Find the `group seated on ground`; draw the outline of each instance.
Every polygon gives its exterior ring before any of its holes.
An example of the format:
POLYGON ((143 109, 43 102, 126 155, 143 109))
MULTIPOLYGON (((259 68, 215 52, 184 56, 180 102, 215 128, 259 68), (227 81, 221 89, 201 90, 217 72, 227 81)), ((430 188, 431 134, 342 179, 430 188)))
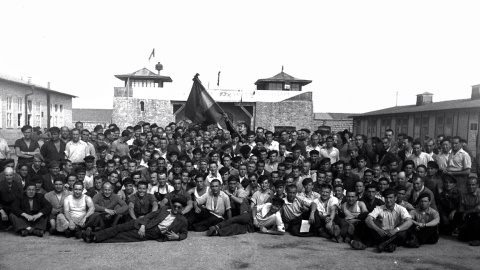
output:
POLYGON ((40 134, 30 126, 22 127, 23 137, 15 141, 16 164, 7 150, 2 150, 0 181, 0 225, 2 229, 11 228, 23 237, 30 235, 42 237, 47 230, 52 235, 81 238, 88 243, 152 241, 177 241, 187 239, 188 231, 205 232, 207 236, 229 236, 254 232, 278 235, 288 233, 300 237, 322 237, 338 243, 346 243, 356 250, 374 246, 380 251, 393 252, 399 246, 417 248, 425 244, 437 244, 440 235, 454 235, 473 246, 480 246, 480 192, 477 174, 472 173, 472 156, 463 138, 438 135, 436 139, 419 140, 402 133, 395 135, 392 129, 386 130, 383 138, 369 138, 361 134, 353 136, 348 130, 335 134, 305 129, 273 132, 260 127, 253 131, 243 122, 235 127, 227 118, 226 129, 206 128, 196 124, 189 128, 172 123, 165 127, 143 122, 122 130, 113 123, 106 129, 99 125, 91 131, 78 122, 73 129, 52 127, 40 138, 49 137, 46 141, 34 139, 40 134))

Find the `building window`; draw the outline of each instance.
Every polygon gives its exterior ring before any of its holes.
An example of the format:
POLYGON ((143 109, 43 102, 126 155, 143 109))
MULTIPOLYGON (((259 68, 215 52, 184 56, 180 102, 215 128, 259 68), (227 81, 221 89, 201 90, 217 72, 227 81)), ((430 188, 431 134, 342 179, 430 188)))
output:
POLYGON ((63 126, 65 125, 64 120, 64 114, 63 105, 59 105, 59 118, 60 116, 59 126, 63 126))
POLYGON ((408 116, 404 116, 396 119, 396 130, 397 134, 402 133, 408 134, 408 116))
POLYGON ((421 129, 421 135, 420 135, 422 140, 425 139, 425 136, 429 136, 429 115, 424 115, 422 116, 421 129))
POLYGON ((268 90, 283 90, 283 84, 281 83, 269 83, 268 86, 269 84, 268 90))
POLYGON ((382 119, 381 120, 381 132, 385 132, 384 131, 391 128, 391 118, 384 118, 382 119))
POLYGON ((28 125, 32 125, 33 124, 32 121, 32 100, 27 100, 27 123, 28 125))
POLYGON ((35 111, 35 125, 37 126, 41 126, 41 104, 40 102, 36 102, 35 111))
POLYGON ((290 86, 290 90, 293 91, 300 91, 300 85, 296 83, 292 83, 290 86))
POLYGON ((470 130, 472 131, 476 131, 478 128, 478 124, 476 123, 471 123, 470 126, 470 130))
POLYGON ((372 137, 377 135, 377 119, 373 118, 371 119, 369 119, 368 122, 367 127, 368 125, 367 131, 368 137, 372 137))
POLYGON ((446 115, 445 118, 445 129, 444 134, 447 136, 453 136, 453 115, 446 115))
POLYGON ((17 108, 18 108, 17 115, 17 127, 22 127, 23 125, 23 99, 21 98, 17 98, 17 103, 18 101, 17 108))
POLYGON ((144 106, 144 102, 142 100, 140 103, 140 108, 141 112, 144 112, 145 110, 144 106))
POLYGON ((6 119, 6 127, 12 128, 13 126, 12 117, 13 119, 13 107, 12 105, 13 101, 12 97, 7 97, 6 112, 7 110, 6 119))

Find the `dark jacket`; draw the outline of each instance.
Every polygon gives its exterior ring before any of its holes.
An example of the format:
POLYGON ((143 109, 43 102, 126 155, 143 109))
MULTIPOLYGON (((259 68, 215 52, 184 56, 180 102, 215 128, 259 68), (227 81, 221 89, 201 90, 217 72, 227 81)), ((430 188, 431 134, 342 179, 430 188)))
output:
POLYGON ((47 173, 49 174, 45 174, 42 178, 43 178, 43 182, 42 185, 43 189, 47 192, 53 191, 54 190, 54 186, 52 181, 52 177, 51 173, 47 173))
MULTIPOLYGON (((157 211, 149 213, 143 217, 135 220, 135 228, 139 229, 143 224, 146 230, 155 226, 156 226, 166 218, 170 213, 167 209, 167 207, 160 207, 157 211)), ((187 238, 188 230, 188 223, 187 219, 183 216, 178 214, 168 229, 175 233, 179 235, 179 241, 183 240, 187 238)), ((159 239, 159 241, 163 241, 165 239, 159 239)))
POLYGON ((11 189, 8 186, 7 182, 4 180, 5 181, 0 181, 0 209, 4 209, 8 213, 11 209, 11 207, 17 198, 21 197, 23 193, 23 189, 21 185, 17 181, 13 181, 11 189))
POLYGON ((43 194, 36 193, 33 198, 33 204, 30 208, 29 199, 25 193, 22 197, 16 199, 11 208, 12 213, 19 217, 24 213, 30 215, 34 215, 41 212, 46 218, 51 213, 52 207, 50 203, 45 199, 43 194))
POLYGON ((48 164, 52 161, 60 161, 60 160, 65 158, 65 151, 66 143, 61 140, 60 141, 60 151, 58 151, 53 142, 49 141, 45 142, 42 146, 40 150, 41 155, 44 157, 46 165, 47 164, 48 164))

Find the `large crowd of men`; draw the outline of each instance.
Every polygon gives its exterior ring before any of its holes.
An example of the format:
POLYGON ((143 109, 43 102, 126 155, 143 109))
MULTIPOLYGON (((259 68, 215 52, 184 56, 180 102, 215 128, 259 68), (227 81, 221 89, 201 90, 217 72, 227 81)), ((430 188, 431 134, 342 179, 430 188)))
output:
POLYGON ((186 127, 171 123, 166 128, 145 122, 121 130, 117 125, 97 126, 92 130, 85 129, 80 121, 73 129, 53 127, 42 133, 28 125, 22 128, 23 137, 18 139, 14 145, 17 162, 10 158, 9 148, 4 139, 0 139, 0 199, 1 229, 12 229, 22 236, 35 235, 41 238, 47 230, 52 235, 81 238, 87 243, 128 242, 149 240, 170 241, 187 239, 188 231, 206 232, 206 236, 228 236, 253 232, 278 235, 288 232, 297 237, 323 237, 339 243, 346 243, 356 250, 374 246, 380 251, 394 252, 397 246, 416 248, 424 244, 436 244, 440 235, 454 235, 473 246, 480 246, 480 192, 477 174, 472 173, 472 155, 462 138, 439 135, 435 138, 415 139, 405 133, 395 134, 392 129, 385 130, 383 138, 354 135, 347 130, 335 134, 321 130, 313 131, 306 129, 273 132, 260 127, 252 131, 246 123, 233 124, 225 116, 227 129, 196 124, 186 127))

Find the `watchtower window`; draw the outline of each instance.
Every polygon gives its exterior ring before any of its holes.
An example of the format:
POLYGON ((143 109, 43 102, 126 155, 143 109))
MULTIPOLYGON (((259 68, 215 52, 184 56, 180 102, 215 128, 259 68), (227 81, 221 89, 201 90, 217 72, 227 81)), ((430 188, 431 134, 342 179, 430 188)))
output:
POLYGON ((140 103, 140 108, 143 113, 145 110, 144 106, 144 102, 142 100, 140 103))

